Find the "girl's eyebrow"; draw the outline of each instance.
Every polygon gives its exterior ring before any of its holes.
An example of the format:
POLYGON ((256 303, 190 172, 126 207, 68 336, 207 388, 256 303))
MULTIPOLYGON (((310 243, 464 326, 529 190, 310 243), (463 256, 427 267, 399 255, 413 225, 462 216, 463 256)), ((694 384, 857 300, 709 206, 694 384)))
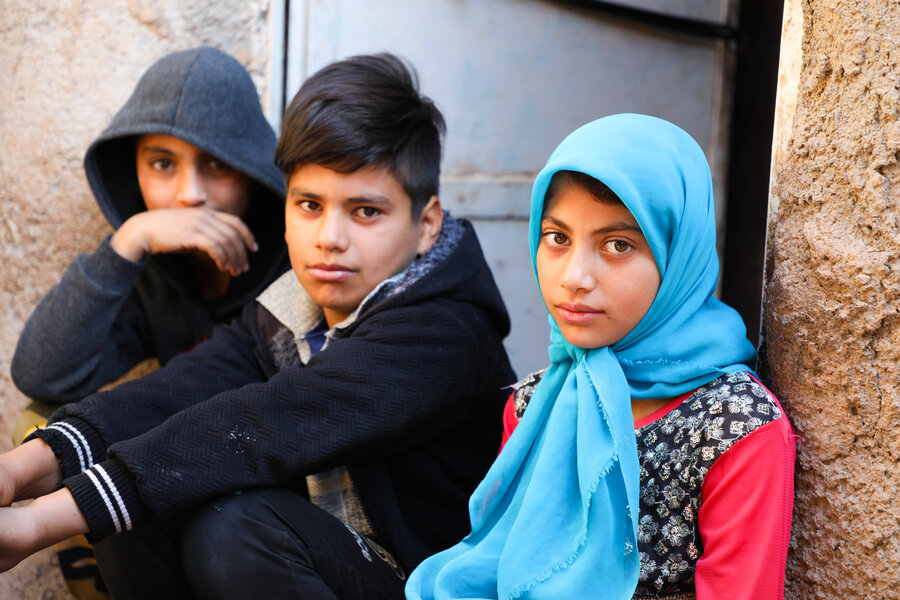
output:
MULTIPOLYGON (((629 231, 643 235, 642 231, 639 226, 626 222, 620 221, 595 230, 591 233, 595 235, 600 234, 605 234, 614 232, 629 231)), ((548 222, 557 227, 564 230, 568 230, 570 228, 567 224, 552 216, 549 215, 542 217, 542 222, 548 222)))
POLYGON ((553 225, 562 229, 567 229, 569 228, 567 224, 552 216, 548 215, 543 215, 541 221, 542 219, 542 224, 548 222, 553 225))
POLYGON ((593 232, 595 234, 601 234, 624 231, 627 231, 639 234, 643 236, 642 230, 636 225, 625 222, 617 222, 605 227, 598 229, 593 232))

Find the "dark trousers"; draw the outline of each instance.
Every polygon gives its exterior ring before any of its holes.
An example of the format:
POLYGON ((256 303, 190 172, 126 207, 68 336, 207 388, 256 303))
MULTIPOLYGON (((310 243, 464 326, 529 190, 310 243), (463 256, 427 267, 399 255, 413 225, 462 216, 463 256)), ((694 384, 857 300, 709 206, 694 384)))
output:
POLYGON ((389 554, 343 523, 297 494, 285 489, 271 488, 230 495, 191 511, 186 516, 161 525, 146 525, 130 532, 114 535, 96 544, 95 551, 103 578, 115 600, 148 599, 204 599, 217 600, 240 599, 402 599, 405 576, 389 554))

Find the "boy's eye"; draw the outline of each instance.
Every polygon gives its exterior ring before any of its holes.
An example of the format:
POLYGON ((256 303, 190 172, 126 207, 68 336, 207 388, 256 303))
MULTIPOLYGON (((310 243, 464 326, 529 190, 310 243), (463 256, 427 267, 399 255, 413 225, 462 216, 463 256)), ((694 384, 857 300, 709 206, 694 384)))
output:
POLYGON ((543 234, 544 239, 547 244, 552 247, 557 246, 562 246, 568 244, 568 237, 564 234, 560 232, 555 231, 551 231, 543 234))
POLYGON ((312 212, 318 210, 320 206, 318 202, 312 200, 304 199, 296 201, 296 205, 303 211, 308 212, 312 212))
POLYGON ((373 218, 381 214, 380 210, 374 207, 368 206, 360 206, 355 211, 357 215, 367 219, 373 218))
POLYGON ((229 173, 233 172, 233 168, 223 162, 219 160, 214 158, 210 158, 207 163, 207 168, 211 171, 217 173, 229 173))
POLYGON ((171 160, 167 158, 159 158, 151 160, 150 165, 153 170, 158 171, 165 171, 171 168, 173 164, 171 160))

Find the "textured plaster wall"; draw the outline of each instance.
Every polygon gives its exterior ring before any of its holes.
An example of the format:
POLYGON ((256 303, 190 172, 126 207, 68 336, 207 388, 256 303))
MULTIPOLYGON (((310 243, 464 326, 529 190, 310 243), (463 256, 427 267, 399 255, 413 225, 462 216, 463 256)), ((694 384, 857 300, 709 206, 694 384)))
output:
POLYGON ((778 206, 772 214, 766 287, 765 322, 773 384, 802 439, 799 449, 792 547, 787 570, 787 598, 900 598, 900 498, 900 314, 900 162, 900 35, 900 4, 890 1, 789 1, 797 10, 802 36, 799 76, 782 79, 780 85, 795 88, 794 117, 779 124, 788 131, 776 132, 776 146, 773 187, 778 206))
MULTIPOLYGON (((226 0, 213 3, 205 0, 63 0, 59 2, 36 2, 32 0, 1 0, 0 5, 0 451, 10 448, 10 432, 26 399, 16 391, 9 377, 9 364, 19 332, 36 302, 57 280, 75 253, 92 250, 108 229, 93 200, 83 174, 81 161, 86 147, 126 99, 140 75, 154 61, 168 52, 203 44, 215 46, 229 52, 247 67, 265 98, 269 50, 268 1, 226 0)), ((39 599, 69 598, 47 550, 0 577, 0 598, 39 599)), ((78 351, 78 340, 71 340, 73 353, 78 351)))

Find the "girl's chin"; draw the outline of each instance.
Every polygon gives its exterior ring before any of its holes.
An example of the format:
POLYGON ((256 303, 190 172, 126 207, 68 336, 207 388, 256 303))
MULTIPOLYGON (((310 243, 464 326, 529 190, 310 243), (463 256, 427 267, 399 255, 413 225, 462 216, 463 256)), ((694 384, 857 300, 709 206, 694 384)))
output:
POLYGON ((610 339, 609 333, 605 331, 596 331, 592 328, 564 323, 557 321, 557 325, 566 341, 572 345, 587 350, 594 349, 612 345, 616 343, 621 337, 617 339, 610 339))

